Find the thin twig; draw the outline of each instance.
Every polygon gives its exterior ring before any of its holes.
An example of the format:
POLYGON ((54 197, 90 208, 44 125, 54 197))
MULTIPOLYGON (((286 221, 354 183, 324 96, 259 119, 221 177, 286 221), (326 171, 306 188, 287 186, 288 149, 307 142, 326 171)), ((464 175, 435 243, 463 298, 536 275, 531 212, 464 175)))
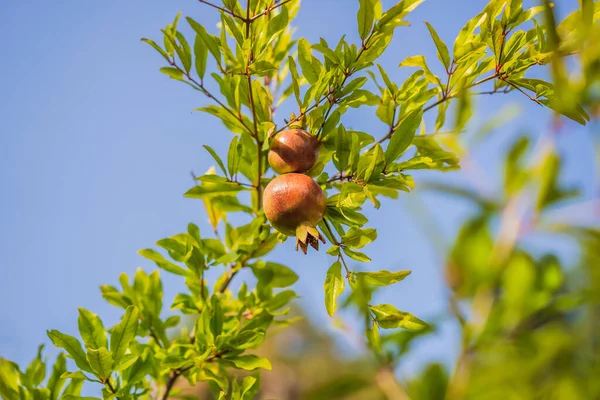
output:
POLYGON ((199 0, 200 3, 205 4, 209 6, 217 9, 232 16, 241 20, 245 22, 247 20, 243 17, 238 15, 232 11, 228 10, 224 8, 211 3, 205 0, 199 0))
MULTIPOLYGON (((480 79, 472 84, 467 86, 456 92, 443 97, 434 103, 424 108, 423 111, 424 113, 451 99, 455 98, 465 90, 469 89, 494 79, 498 77, 498 74, 494 74, 484 78, 480 79)), ((398 127, 401 121, 398 121, 391 131, 374 143, 366 152, 370 151, 376 147, 376 146, 391 138, 394 132, 398 127)))
MULTIPOLYGON (((110 375, 106 380, 105 382, 112 394, 116 394, 116 391, 112 385, 110 381, 110 375)), ((118 397, 115 398, 118 400, 118 397)))
POLYGON ((542 103, 537 99, 531 96, 523 90, 517 85, 510 81, 506 79, 503 79, 503 81, 507 83, 511 86, 516 89, 530 99, 541 106, 543 106, 543 103, 542 103))
POLYGON ((159 347, 163 347, 162 343, 161 342, 155 332, 153 328, 151 327, 149 327, 150 336, 151 336, 159 347))
POLYGON ((342 181, 345 179, 349 181, 355 177, 352 175, 345 175, 338 173, 324 183, 330 183, 338 181, 342 181))
POLYGON ((165 392, 163 395, 162 400, 167 400, 170 393, 170 392, 178 379, 182 374, 192 368, 193 368, 194 365, 193 365, 186 367, 177 369, 172 372, 167 383, 165 387, 165 392))
POLYGON ((237 120, 241 123, 244 128, 250 133, 252 133, 252 131, 245 123, 242 117, 240 116, 228 107, 217 98, 208 91, 204 86, 202 82, 197 81, 189 75, 189 74, 176 64, 174 60, 170 62, 173 67, 177 69, 188 78, 189 81, 194 84, 196 88, 205 94, 206 96, 214 101, 237 120))
POLYGON ((252 22, 257 19, 264 15, 265 15, 278 8, 288 3, 293 0, 285 0, 281 2, 267 8, 267 9, 251 18, 249 18, 250 22, 252 22))

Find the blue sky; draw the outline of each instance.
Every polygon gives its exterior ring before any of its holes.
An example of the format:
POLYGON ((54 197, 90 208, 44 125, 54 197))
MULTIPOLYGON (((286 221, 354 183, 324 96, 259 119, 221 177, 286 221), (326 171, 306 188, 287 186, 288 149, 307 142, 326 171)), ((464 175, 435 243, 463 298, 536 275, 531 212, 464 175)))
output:
MULTIPOLYGON (((34 356, 36 344, 49 342, 44 331, 51 328, 76 335, 78 306, 98 313, 110 327, 122 314, 100 297, 99 284, 116 284, 120 272, 132 275, 138 266, 151 271, 156 268, 136 254, 138 249, 152 246, 156 240, 185 230, 188 222, 197 222, 205 236, 211 234, 201 202, 183 198, 183 193, 192 186, 190 171, 205 172, 213 162, 201 146, 207 143, 223 155, 231 136, 217 119, 190 110, 208 103, 199 94, 157 72, 163 61, 153 50, 139 41, 141 37, 159 38, 159 29, 169 23, 178 11, 194 17, 214 32, 217 14, 194 0, 65 1, 58 2, 28 1, 5 1, 0 4, 0 33, 3 38, 4 62, 0 64, 0 181, 2 185, 0 207, 0 355, 24 364, 34 356)), ((403 195, 400 201, 384 201, 380 211, 369 210, 370 225, 379 229, 379 240, 365 249, 374 261, 364 269, 413 269, 411 278, 384 291, 379 299, 427 319, 444 310, 445 304, 440 262, 414 216, 414 202, 431 207, 441 238, 447 242, 471 210, 457 200, 437 195, 403 195)), ((397 83, 408 75, 396 65, 409 55, 424 54, 440 73, 432 42, 422 22, 426 19, 449 44, 465 22, 483 8, 485 1, 464 1, 428 0, 408 18, 414 26, 399 29, 382 62, 397 83)), ((517 94, 497 98, 483 97, 470 127, 480 126, 484 118, 506 104, 517 104, 522 116, 494 135, 473 157, 493 180, 501 176, 497 163, 505 146, 520 132, 538 133, 549 127, 550 113, 517 94)), ((359 3, 347 0, 305 0, 296 22, 298 33, 314 43, 322 36, 332 43, 346 32, 350 40, 357 40, 355 15, 359 3)), ((332 260, 323 252, 306 256, 295 252, 290 240, 268 258, 291 266, 301 277, 295 287, 311 317, 324 329, 333 329, 324 309, 322 287, 325 272, 332 260)), ((584 189, 587 199, 593 196, 592 182, 598 181, 589 131, 569 122, 558 138, 558 147, 566 159, 566 180, 584 189)), ((430 359, 448 359, 456 339, 451 323, 422 344, 404 366, 408 372, 430 359)), ((375 118, 373 109, 350 113, 345 125, 381 136, 386 128, 375 118)), ((178 278, 163 273, 166 307, 183 285, 178 278)), ((461 173, 430 173, 416 175, 417 182, 427 177, 450 181, 461 180, 461 173)), ((564 0, 560 12, 576 7, 576 0, 564 0)), ((563 256, 569 259, 573 252, 566 248, 563 256)), ((383 0, 385 9, 394 3, 383 0)))

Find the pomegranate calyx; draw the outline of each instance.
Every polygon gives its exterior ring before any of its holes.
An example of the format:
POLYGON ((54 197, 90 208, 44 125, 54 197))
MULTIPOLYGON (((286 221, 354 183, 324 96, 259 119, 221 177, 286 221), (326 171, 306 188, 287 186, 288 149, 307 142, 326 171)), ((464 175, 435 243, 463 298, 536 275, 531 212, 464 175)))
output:
POLYGON ((308 247, 309 245, 317 251, 319 250, 319 239, 325 244, 326 242, 324 236, 320 234, 316 228, 312 226, 302 224, 297 227, 296 232, 296 251, 300 248, 304 254, 307 254, 308 247))

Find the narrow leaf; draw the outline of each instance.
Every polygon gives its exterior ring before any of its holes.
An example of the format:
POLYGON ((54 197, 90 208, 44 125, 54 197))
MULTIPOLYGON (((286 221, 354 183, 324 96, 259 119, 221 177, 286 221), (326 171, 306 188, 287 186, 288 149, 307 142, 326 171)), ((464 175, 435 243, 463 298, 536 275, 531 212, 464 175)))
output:
POLYGON ((89 372, 93 372, 86 358, 86 355, 78 339, 72 336, 60 332, 56 330, 51 330, 46 333, 55 346, 64 349, 73 359, 78 367, 83 370, 89 372))
POLYGON ((438 57, 445 67, 448 72, 450 65, 450 60, 449 51, 445 43, 441 40, 439 36, 433 27, 427 22, 425 23, 436 46, 437 52, 438 57))
POLYGON ((324 284, 325 298, 325 304, 328 314, 333 317, 337 308, 337 298, 344 292, 344 279, 341 272, 342 266, 340 261, 337 261, 331 265, 327 272, 324 284))
POLYGON ((119 364, 129 346, 129 344, 136 334, 138 325, 138 308, 134 306, 129 306, 126 311, 120 323, 115 326, 111 331, 110 346, 110 350, 113 355, 114 362, 119 364))
POLYGON ((79 308, 78 328, 82 338, 87 348, 97 349, 108 346, 105 329, 100 318, 95 314, 83 308, 79 308))
POLYGON ((411 144, 417 129, 421 122, 423 111, 419 109, 411 112, 403 119, 393 133, 385 153, 385 162, 388 164, 396 160, 411 144))

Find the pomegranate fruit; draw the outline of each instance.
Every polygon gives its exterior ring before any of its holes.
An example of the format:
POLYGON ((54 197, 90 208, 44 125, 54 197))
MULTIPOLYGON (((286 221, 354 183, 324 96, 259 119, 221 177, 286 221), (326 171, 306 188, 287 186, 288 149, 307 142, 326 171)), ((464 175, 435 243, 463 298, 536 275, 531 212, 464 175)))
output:
POLYGON ((319 142, 315 136, 301 129, 291 129, 280 132, 273 138, 268 155, 268 161, 272 169, 279 174, 294 173, 302 173, 311 169, 315 164, 319 154, 319 142))
POLYGON ((318 251, 318 240, 326 242, 315 227, 323 218, 326 207, 326 200, 324 192, 318 184, 306 174, 290 173, 275 177, 266 187, 263 196, 263 207, 267 218, 276 230, 288 236, 296 236, 296 251, 299 246, 305 255, 309 244, 318 251))

